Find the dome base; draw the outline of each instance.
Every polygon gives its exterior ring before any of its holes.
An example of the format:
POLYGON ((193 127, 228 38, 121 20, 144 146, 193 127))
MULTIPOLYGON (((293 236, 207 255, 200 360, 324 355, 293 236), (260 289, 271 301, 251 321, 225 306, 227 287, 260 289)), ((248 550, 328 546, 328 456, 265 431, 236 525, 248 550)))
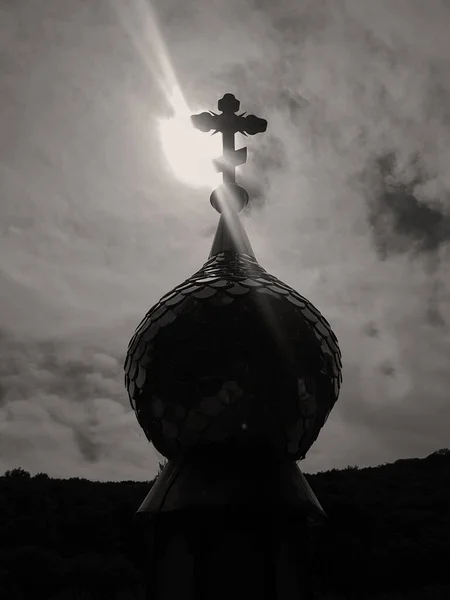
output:
POLYGON ((313 516, 325 516, 323 509, 296 463, 274 460, 269 454, 265 456, 258 453, 243 455, 239 453, 226 453, 220 450, 212 451, 205 454, 196 449, 184 457, 169 461, 156 481, 138 511, 155 514, 180 510, 202 509, 223 507, 254 510, 291 509, 313 516))
POLYGON ((157 599, 176 598, 213 598, 217 600, 260 598, 284 600, 304 599, 308 600, 312 597, 311 568, 309 549, 308 516, 325 514, 297 465, 251 458, 241 459, 237 456, 213 455, 203 456, 197 452, 182 460, 169 461, 137 513, 136 522, 148 541, 150 563, 148 567, 148 597, 157 599))

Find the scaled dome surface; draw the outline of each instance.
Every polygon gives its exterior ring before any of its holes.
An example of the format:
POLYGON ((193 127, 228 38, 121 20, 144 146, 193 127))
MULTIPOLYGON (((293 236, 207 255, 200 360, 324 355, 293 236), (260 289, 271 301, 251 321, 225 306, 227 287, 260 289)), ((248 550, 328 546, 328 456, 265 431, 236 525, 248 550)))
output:
MULTIPOLYGON (((263 269, 255 259, 248 240, 239 246, 230 236, 228 220, 222 215, 210 258, 198 272, 167 294, 149 310, 131 339, 125 363, 125 384, 139 423, 148 438, 159 452, 169 458, 200 448, 269 452, 278 458, 292 460, 302 459, 317 437, 338 397, 341 383, 341 356, 336 337, 327 321, 307 299, 263 269)), ((240 224, 241 236, 247 237, 240 224)), ((237 213, 230 216, 236 221, 237 213)))

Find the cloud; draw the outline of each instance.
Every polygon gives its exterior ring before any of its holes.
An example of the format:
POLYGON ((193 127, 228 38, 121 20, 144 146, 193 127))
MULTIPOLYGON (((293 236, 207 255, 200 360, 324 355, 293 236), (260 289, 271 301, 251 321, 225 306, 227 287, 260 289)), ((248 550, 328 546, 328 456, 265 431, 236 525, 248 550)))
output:
MULTIPOLYGON (((238 172, 253 198, 244 220, 260 264, 310 298, 332 323, 344 355, 344 385, 340 399, 303 466, 308 470, 355 464, 375 464, 405 456, 426 454, 447 443, 450 411, 447 407, 450 305, 449 269, 450 157, 450 68, 448 63, 450 11, 446 3, 410 1, 309 1, 190 2, 188 9, 175 0, 154 1, 159 27, 182 89, 193 110, 215 109, 216 99, 229 90, 241 100, 241 108, 269 120, 268 134, 238 140, 249 149, 249 163, 238 172)), ((0 325, 4 330, 0 384, 3 465, 100 478, 147 478, 148 450, 124 401, 120 360, 134 327, 148 308, 163 294, 198 269, 207 257, 217 217, 209 207, 208 192, 188 189, 175 181, 159 151, 154 119, 169 111, 159 76, 160 68, 148 37, 145 2, 124 2, 119 12, 106 0, 94 4, 36 0, 33 4, 4 2, 0 8, 0 59, 6 67, 2 90, 0 157, 0 325)))
POLYGON ((450 207, 449 192, 443 191, 440 198, 438 193, 431 198, 426 197, 434 175, 427 173, 417 156, 412 156, 406 164, 398 165, 394 154, 376 157, 375 165, 370 168, 370 184, 368 188, 369 211, 368 218, 371 225, 377 251, 384 260, 391 253, 411 252, 415 254, 426 253, 435 256, 439 249, 450 243, 450 212, 446 214, 446 207, 450 207))
POLYGON ((2 391, 2 401, 0 407, 0 463, 3 469, 23 466, 34 473, 44 471, 54 476, 78 476, 93 479, 150 479, 158 464, 157 456, 140 432, 124 392, 119 359, 89 346, 85 347, 55 340, 39 341, 28 339, 15 340, 3 331, 0 340, 0 384, 2 391))

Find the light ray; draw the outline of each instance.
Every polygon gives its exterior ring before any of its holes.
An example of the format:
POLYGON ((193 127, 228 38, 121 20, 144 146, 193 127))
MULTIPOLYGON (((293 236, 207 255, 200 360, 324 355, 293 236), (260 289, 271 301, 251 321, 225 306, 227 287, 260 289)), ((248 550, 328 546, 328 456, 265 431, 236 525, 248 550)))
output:
POLYGON ((181 181, 195 187, 206 187, 212 189, 219 183, 219 176, 213 167, 212 160, 221 154, 220 138, 205 135, 194 129, 190 121, 191 110, 184 97, 171 61, 167 47, 161 35, 155 12, 150 3, 144 0, 134 0, 130 2, 115 0, 113 6, 135 49, 142 59, 152 77, 157 83, 172 113, 169 118, 157 117, 156 123, 162 146, 167 162, 173 172, 181 181))

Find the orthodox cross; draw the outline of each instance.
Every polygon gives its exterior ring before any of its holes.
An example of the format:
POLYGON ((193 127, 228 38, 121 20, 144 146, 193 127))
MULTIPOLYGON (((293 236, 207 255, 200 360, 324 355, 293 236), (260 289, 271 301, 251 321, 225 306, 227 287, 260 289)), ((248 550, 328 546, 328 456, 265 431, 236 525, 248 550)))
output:
POLYGON ((256 135, 254 134, 265 132, 267 127, 267 121, 252 115, 245 116, 246 113, 236 114, 240 108, 240 103, 233 94, 227 93, 218 101, 218 109, 222 114, 218 114, 211 111, 191 116, 191 121, 194 126, 201 131, 206 132, 214 130, 214 134, 219 132, 222 133, 223 147, 223 156, 213 161, 217 170, 223 174, 223 184, 235 184, 235 171, 236 167, 245 163, 247 159, 247 147, 235 150, 235 134, 239 132, 245 135, 256 135))

